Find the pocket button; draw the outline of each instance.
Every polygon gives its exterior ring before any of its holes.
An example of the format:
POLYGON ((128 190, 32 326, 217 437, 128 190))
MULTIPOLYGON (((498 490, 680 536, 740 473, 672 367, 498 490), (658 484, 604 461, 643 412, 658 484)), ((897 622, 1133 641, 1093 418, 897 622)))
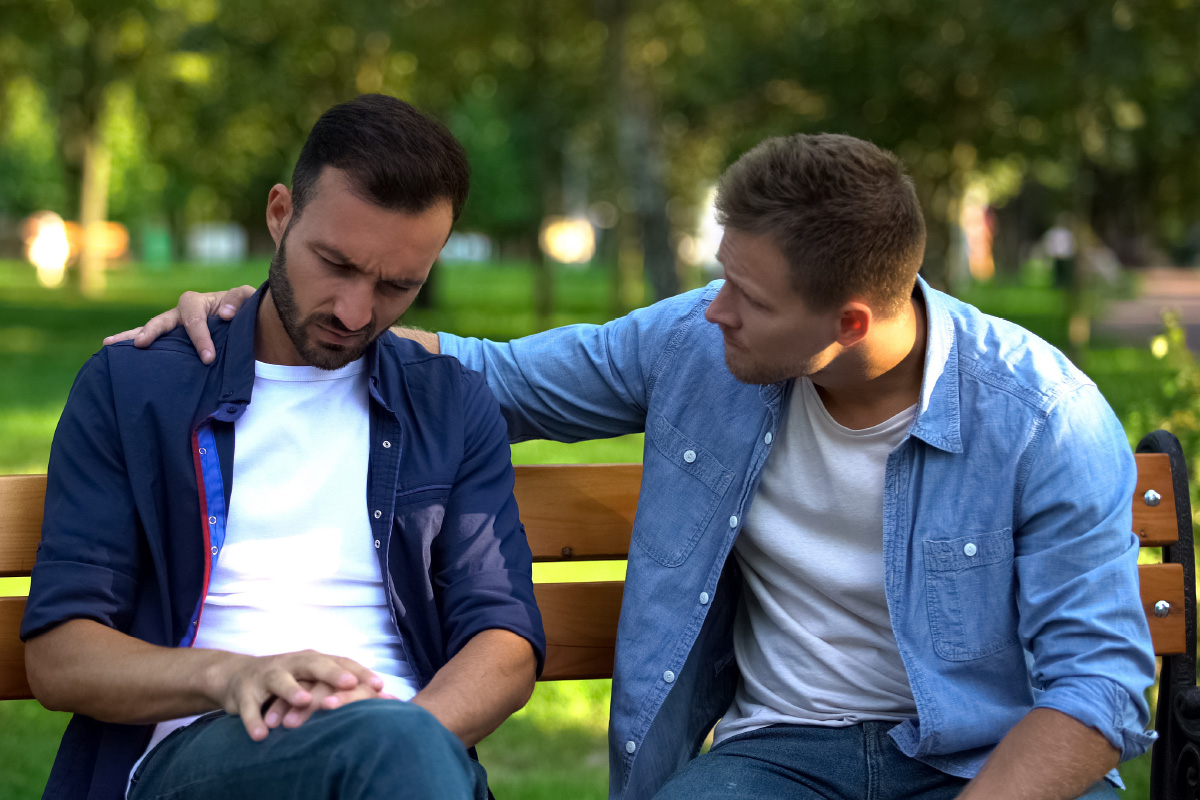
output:
POLYGON ((695 462, 696 458, 696 454, 694 450, 688 449, 683 454, 683 460, 687 463, 691 463, 695 462))
POLYGON ((964 547, 963 551, 966 556, 971 557, 975 556, 977 552, 977 546, 973 543, 967 543, 964 547))

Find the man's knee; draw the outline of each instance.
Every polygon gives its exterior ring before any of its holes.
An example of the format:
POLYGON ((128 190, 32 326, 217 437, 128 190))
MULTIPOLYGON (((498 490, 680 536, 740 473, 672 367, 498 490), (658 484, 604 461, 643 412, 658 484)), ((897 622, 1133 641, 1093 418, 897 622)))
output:
POLYGON ((363 741, 388 743, 391 748, 408 746, 415 750, 423 750, 432 747, 448 747, 452 749, 464 750, 460 741, 451 733, 430 713, 420 706, 409 702, 379 699, 358 701, 335 711, 326 712, 331 723, 335 720, 344 738, 363 741))
POLYGON ((475 795, 476 772, 463 744, 428 711, 414 704, 390 700, 364 700, 330 712, 323 712, 323 723, 330 723, 321 738, 330 761, 340 765, 343 779, 352 783, 364 783, 379 786, 394 786, 401 779, 412 797, 470 797, 475 795))

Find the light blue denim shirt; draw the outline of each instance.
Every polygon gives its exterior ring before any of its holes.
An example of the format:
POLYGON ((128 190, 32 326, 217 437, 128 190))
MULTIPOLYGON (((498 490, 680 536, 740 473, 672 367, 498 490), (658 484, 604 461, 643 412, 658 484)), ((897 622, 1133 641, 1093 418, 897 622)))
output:
MULTIPOLYGON (((913 690, 918 715, 890 732, 902 752, 951 774, 972 778, 1004 735, 1033 707, 1055 708, 1100 731, 1128 760, 1151 745, 1144 691, 1154 680, 1154 655, 1140 600, 1131 509, 1136 466, 1122 428, 1094 384, 1055 349, 1026 331, 936 291, 919 283, 928 313, 928 342, 918 410, 908 435, 888 459, 885 474, 883 528, 886 594, 896 640, 913 690)), ((644 476, 634 528, 618 635, 610 724, 610 797, 648 798, 698 749, 712 725, 727 709, 738 678, 732 650, 732 627, 740 578, 731 549, 754 495, 791 383, 756 386, 739 383, 725 367, 722 335, 702 315, 722 284, 717 282, 600 326, 576 325, 505 343, 440 336, 441 350, 482 373, 499 399, 513 442, 536 438, 571 441, 645 431, 644 476)))

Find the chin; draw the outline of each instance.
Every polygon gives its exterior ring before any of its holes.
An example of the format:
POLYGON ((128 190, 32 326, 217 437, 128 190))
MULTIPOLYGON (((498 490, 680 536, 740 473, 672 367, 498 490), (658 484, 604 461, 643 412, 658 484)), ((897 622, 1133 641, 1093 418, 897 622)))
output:
POLYGON ((365 346, 352 348, 336 344, 321 342, 310 342, 302 354, 306 362, 311 366, 321 369, 331 371, 342 368, 361 357, 365 351, 365 346))
POLYGON ((725 362, 730 373, 737 381, 750 385, 768 385, 788 380, 810 374, 807 370, 789 369, 781 365, 757 363, 751 360, 733 355, 727 346, 725 354, 725 362))

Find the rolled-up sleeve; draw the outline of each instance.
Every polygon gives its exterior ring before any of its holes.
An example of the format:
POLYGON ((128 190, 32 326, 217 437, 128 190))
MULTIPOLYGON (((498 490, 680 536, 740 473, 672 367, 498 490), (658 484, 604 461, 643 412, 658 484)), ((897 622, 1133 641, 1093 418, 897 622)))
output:
POLYGON ((101 350, 86 363, 76 378, 54 436, 49 464, 42 535, 20 634, 25 641, 69 619, 86 618, 120 630, 127 625, 135 605, 139 564, 139 530, 132 492, 118 433, 106 350, 101 350))
POLYGON ((1154 682, 1155 662, 1149 628, 1141 604, 1137 563, 1139 544, 1132 530, 1131 501, 1136 481, 1136 465, 1121 426, 1095 387, 1087 384, 1066 395, 1051 411, 1021 463, 1027 475, 1017 501, 1016 563, 1019 583, 1020 637, 1033 656, 1033 681, 1041 690, 1035 706, 1056 709, 1101 732, 1126 761, 1146 751, 1156 738, 1147 728, 1150 713, 1143 693, 1154 682))
POLYGON ((448 657, 452 657, 474 636, 486 629, 505 629, 528 640, 536 655, 538 675, 544 664, 546 643, 540 614, 533 593, 532 558, 513 494, 514 476, 504 423, 496 402, 479 374, 463 371, 465 452, 449 498, 440 533, 433 541, 434 581, 448 657))

